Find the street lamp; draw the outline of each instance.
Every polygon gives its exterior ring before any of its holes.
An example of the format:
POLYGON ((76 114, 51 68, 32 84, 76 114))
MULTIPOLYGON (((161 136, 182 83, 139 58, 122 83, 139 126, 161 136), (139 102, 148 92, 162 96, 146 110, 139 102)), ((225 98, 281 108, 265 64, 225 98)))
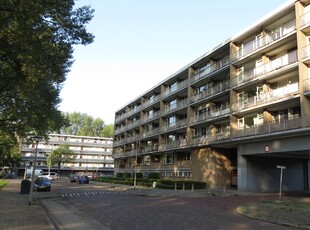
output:
POLYGON ((136 151, 135 154, 136 152, 135 157, 135 164, 134 179, 134 188, 136 188, 137 174, 137 150, 134 151, 136 151))
POLYGON ((41 136, 35 135, 37 136, 30 137, 30 139, 34 141, 35 142, 36 142, 35 154, 33 162, 33 165, 31 171, 31 183, 29 197, 29 203, 27 204, 32 205, 32 200, 33 190, 35 174, 36 161, 38 149, 38 143, 44 138, 41 136))

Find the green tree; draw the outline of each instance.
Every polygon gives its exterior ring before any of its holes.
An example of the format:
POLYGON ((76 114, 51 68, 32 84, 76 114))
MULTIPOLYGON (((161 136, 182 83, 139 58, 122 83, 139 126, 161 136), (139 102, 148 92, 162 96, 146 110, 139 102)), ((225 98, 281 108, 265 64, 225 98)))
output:
POLYGON ((100 133, 100 136, 110 138, 112 138, 114 133, 114 125, 112 124, 105 126, 104 127, 100 133))
POLYGON ((15 138, 0 130, 0 166, 19 166, 21 158, 20 153, 20 149, 18 143, 17 143, 15 138))
POLYGON ((73 162, 76 157, 76 156, 72 150, 71 151, 68 145, 62 145, 55 149, 54 149, 48 157, 47 162, 48 162, 48 166, 50 167, 53 165, 57 164, 58 170, 58 174, 59 174, 61 166, 66 163, 70 163, 73 162))
POLYGON ((20 136, 25 136, 27 132, 32 131, 43 134, 49 131, 57 131, 65 124, 65 118, 58 109, 58 105, 61 101, 59 94, 68 73, 73 62, 73 46, 81 44, 86 45, 93 42, 93 35, 87 32, 85 25, 92 19, 94 11, 89 7, 74 8, 74 0, 33 0, 29 1, 11 0, 0 0, 0 113, 0 129, 8 133, 14 133, 20 136))
POLYGON ((62 132, 63 133, 69 135, 93 136, 108 137, 112 137, 114 128, 113 124, 107 125, 106 126, 104 122, 102 119, 98 118, 95 119, 91 116, 85 113, 75 112, 71 113, 66 113, 65 115, 68 119, 69 123, 65 126, 63 127, 62 132))

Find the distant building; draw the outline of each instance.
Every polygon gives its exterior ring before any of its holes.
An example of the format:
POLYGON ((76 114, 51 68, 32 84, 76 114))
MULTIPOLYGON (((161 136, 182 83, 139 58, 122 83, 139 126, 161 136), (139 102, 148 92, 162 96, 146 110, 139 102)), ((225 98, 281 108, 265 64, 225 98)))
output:
MULTIPOLYGON (((73 150, 76 155, 74 162, 65 164, 61 167, 61 174, 77 173, 98 174, 112 175, 114 168, 114 161, 112 157, 112 153, 113 139, 111 138, 98 137, 78 136, 70 135, 50 134, 48 140, 44 140, 38 144, 38 151, 36 163, 36 168, 46 171, 48 170, 47 163, 47 157, 53 150, 62 145, 68 145, 71 150, 73 150)), ((29 168, 33 163, 36 145, 35 143, 29 145, 23 144, 21 152, 22 158, 22 163, 19 171, 19 175, 23 174, 25 168, 29 168)), ((56 165, 50 169, 55 172, 58 168, 56 165)))
MULTIPOLYGON (((130 102, 116 112, 113 151, 115 162, 115 172, 141 172, 146 176, 152 172, 158 172, 165 178, 176 180, 187 180, 204 181, 212 188, 236 186, 240 191, 278 191, 279 187, 280 169, 276 166, 286 166, 283 175, 283 191, 309 191, 310 183, 310 0, 291 0, 261 19, 241 33, 229 39, 197 59, 130 102)), ((238 15, 243 12, 233 12, 238 15)))

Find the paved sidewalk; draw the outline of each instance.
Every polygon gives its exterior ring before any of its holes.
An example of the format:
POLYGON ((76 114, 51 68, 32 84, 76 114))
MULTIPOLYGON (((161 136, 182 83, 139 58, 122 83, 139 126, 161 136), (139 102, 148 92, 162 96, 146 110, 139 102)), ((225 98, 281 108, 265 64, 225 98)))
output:
POLYGON ((0 191, 0 230, 32 230, 36 229, 45 230, 53 230, 55 229, 53 225, 50 221, 45 212, 43 208, 39 203, 37 198, 46 196, 51 197, 56 197, 56 194, 52 192, 33 193, 33 200, 32 205, 28 205, 29 199, 29 194, 20 194, 21 179, 13 179, 8 181, 9 183, 3 188, 0 191))

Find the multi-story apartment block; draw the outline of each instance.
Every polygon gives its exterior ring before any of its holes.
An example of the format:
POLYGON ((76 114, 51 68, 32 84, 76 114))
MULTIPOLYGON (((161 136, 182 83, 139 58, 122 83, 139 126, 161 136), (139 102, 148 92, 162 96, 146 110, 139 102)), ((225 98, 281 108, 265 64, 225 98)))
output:
POLYGON ((115 160, 115 172, 141 172, 145 175, 151 172, 159 172, 165 178, 204 181, 212 188, 235 185, 242 191, 277 191, 279 187, 280 171, 279 166, 285 166, 283 173, 283 191, 309 191, 310 177, 310 47, 310 0, 290 0, 239 34, 229 39, 149 90, 117 111, 115 115, 115 128, 113 148, 113 156, 115 160))
MULTIPOLYGON (((65 164, 61 166, 61 174, 78 173, 87 173, 91 175, 95 174, 98 175, 102 174, 109 175, 113 175, 114 167, 114 160, 112 157, 113 138, 79 136, 71 135, 49 134, 47 140, 43 140, 38 143, 38 147, 36 161, 36 168, 46 171, 48 170, 47 162, 47 158, 51 152, 60 146, 64 145, 68 145, 70 150, 72 150, 76 156, 73 162, 65 164)), ((31 144, 23 144, 21 152, 22 158, 22 163, 19 171, 19 175, 23 175, 25 168, 30 168, 31 164, 33 166, 36 149, 36 143, 31 144)), ((55 165, 50 169, 57 172, 58 166, 55 165)))

